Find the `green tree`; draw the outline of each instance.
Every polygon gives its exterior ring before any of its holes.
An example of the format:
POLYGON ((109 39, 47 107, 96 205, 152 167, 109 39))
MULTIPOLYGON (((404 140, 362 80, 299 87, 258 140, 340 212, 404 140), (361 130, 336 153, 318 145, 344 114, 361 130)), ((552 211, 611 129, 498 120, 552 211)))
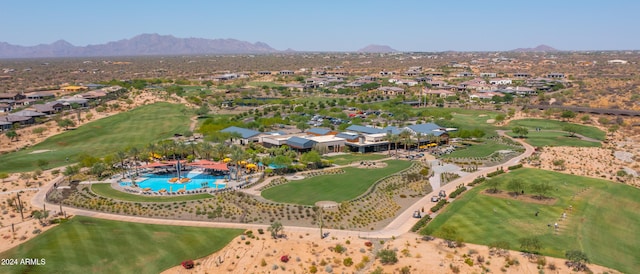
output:
POLYGON ((201 105, 196 112, 197 115, 202 117, 203 116, 207 115, 209 113, 210 109, 207 103, 205 103, 201 105))
POLYGON ((527 137, 525 136, 529 133, 527 128, 522 126, 517 126, 513 128, 512 127, 512 132, 518 136, 516 137, 522 138, 527 137))
POLYGON ((568 110, 563 110, 561 114, 561 118, 566 119, 570 119, 575 117, 576 116, 575 112, 568 110))
POLYGON ((303 132, 307 129, 311 128, 309 127, 311 126, 306 123, 307 122, 301 121, 296 124, 296 128, 302 131, 303 132))
POLYGON ((66 130, 70 127, 75 126, 75 122, 74 122, 70 119, 61 119, 57 121, 57 125, 60 127, 62 127, 66 130))
POLYGON ((521 179, 517 178, 513 178, 515 179, 511 179, 507 184, 507 189, 509 190, 517 196, 524 190, 524 183, 521 179))
POLYGON ((273 222, 268 228, 269 233, 270 232, 272 237, 275 239, 277 239, 280 233, 284 228, 282 224, 280 222, 276 221, 277 222, 273 222))
POLYGON ((321 163, 322 159, 320 155, 317 151, 313 150, 310 151, 305 153, 304 153, 300 156, 300 160, 302 163, 309 164, 313 165, 314 168, 318 168, 318 167, 321 163))
POLYGON ((45 226, 46 224, 47 223, 43 220, 47 220, 45 219, 48 218, 49 214, 49 212, 45 210, 33 210, 31 216, 32 214, 32 217, 38 220, 42 226, 45 226))
POLYGON ((537 198, 541 200, 542 199, 546 197, 547 195, 552 189, 551 185, 547 182, 538 182, 540 183, 536 183, 531 186, 531 190, 536 194, 537 194, 537 198))
POLYGON ((5 133, 5 135, 12 141, 17 140, 18 136, 17 132, 14 130, 10 130, 5 133))
POLYGON ((489 189, 487 190, 491 193, 496 193, 498 192, 498 188, 500 184, 500 181, 495 179, 487 179, 485 183, 489 189))
POLYGON ((566 124, 568 125, 564 125, 562 129, 568 133, 570 137, 575 137, 578 130, 578 126, 573 124, 566 124))

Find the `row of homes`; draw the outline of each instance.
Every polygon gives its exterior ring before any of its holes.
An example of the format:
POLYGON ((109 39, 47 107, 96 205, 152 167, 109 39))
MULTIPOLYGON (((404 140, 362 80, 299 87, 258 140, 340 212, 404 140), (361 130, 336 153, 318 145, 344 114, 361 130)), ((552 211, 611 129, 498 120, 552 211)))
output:
POLYGON ((328 153, 333 152, 356 152, 363 153, 387 151, 389 149, 395 149, 396 143, 389 142, 388 135, 398 135, 404 131, 409 132, 416 144, 411 147, 417 147, 432 143, 446 144, 449 140, 449 132, 458 130, 454 128, 445 128, 433 123, 411 125, 401 128, 390 126, 383 128, 368 126, 352 125, 341 132, 325 128, 312 128, 304 132, 289 134, 278 132, 261 132, 249 129, 234 126, 221 130, 221 132, 232 133, 236 133, 239 137, 232 141, 238 144, 245 145, 251 143, 259 143, 266 147, 279 147, 285 145, 299 152, 306 152, 312 150, 314 147, 321 151, 328 153))
POLYGON ((71 109, 75 106, 83 108, 88 107, 90 101, 98 100, 108 96, 108 94, 122 89, 123 87, 115 86, 92 90, 69 97, 60 98, 54 101, 38 104, 34 102, 55 98, 55 95, 50 91, 45 91, 26 93, 0 93, 0 112, 7 115, 0 114, 0 131, 8 130, 16 126, 30 125, 36 123, 36 119, 45 117, 62 111, 71 109), (22 108, 22 110, 15 112, 11 111, 22 108))

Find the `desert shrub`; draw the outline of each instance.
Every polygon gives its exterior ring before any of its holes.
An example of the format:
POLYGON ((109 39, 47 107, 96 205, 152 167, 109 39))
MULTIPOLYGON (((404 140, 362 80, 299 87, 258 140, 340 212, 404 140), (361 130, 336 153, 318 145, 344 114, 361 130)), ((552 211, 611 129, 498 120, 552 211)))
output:
POLYGON ((350 257, 348 257, 343 260, 343 265, 348 267, 353 265, 353 259, 350 257))
POLYGON ((379 251, 378 252, 376 256, 376 257, 380 259, 380 262, 384 265, 390 264, 394 264, 398 262, 397 254, 396 251, 388 249, 384 249, 379 251))

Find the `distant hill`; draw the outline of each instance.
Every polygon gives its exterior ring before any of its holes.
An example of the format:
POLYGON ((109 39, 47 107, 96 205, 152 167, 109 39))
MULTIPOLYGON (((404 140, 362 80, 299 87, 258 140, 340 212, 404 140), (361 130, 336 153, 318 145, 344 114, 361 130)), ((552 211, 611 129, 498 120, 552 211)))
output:
POLYGON ((378 45, 372 44, 358 50, 358 52, 369 53, 383 53, 398 52, 398 51, 386 45, 378 45))
POLYGON ((558 51, 558 50, 552 47, 545 45, 540 45, 534 48, 519 48, 511 50, 513 52, 554 52, 558 51))
POLYGON ((24 58, 47 57, 79 57, 102 56, 128 56, 161 55, 184 55, 207 54, 244 54, 271 53, 278 52, 267 44, 260 42, 253 43, 232 39, 177 38, 170 35, 148 34, 141 34, 130 39, 126 39, 97 45, 79 46, 75 46, 63 40, 57 41, 51 44, 42 44, 34 46, 23 46, 8 44, 10 43, 0 42, 0 58, 24 58))

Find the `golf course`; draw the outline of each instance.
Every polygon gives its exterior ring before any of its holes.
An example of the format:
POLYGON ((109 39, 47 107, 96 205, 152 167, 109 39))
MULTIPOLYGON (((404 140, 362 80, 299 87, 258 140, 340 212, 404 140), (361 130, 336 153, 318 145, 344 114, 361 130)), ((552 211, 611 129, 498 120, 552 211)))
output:
POLYGON ((35 258, 45 260, 43 265, 29 266, 24 265, 2 266, 2 273, 158 273, 166 269, 179 264, 183 261, 196 259, 208 255, 221 249, 234 238, 242 233, 242 229, 228 229, 154 225, 113 221, 80 216, 76 216, 68 221, 43 233, 36 238, 0 254, 0 258, 35 258))
POLYGON ((46 169, 78 162, 78 155, 90 153, 93 157, 101 157, 130 146, 137 146, 141 147, 149 143, 170 137, 177 133, 185 133, 189 127, 189 116, 185 113, 186 107, 182 105, 166 103, 156 103, 149 105, 145 105, 132 110, 94 121, 51 137, 40 143, 26 149, 11 153, 0 155, 0 172, 22 172, 35 170, 39 167, 37 162, 46 163, 41 167, 46 169))
POLYGON ((534 169, 519 169, 490 179, 497 181, 497 189, 503 193, 509 192, 507 186, 511 180, 519 180, 523 182, 525 195, 531 196, 532 186, 540 182, 548 182, 551 187, 546 199, 538 201, 505 195, 499 197, 485 193, 491 183, 486 182, 474 188, 458 198, 434 219, 421 233, 444 237, 444 231, 452 237, 468 242, 485 245, 494 245, 500 242, 507 242, 511 250, 521 250, 520 239, 533 236, 540 241, 539 254, 563 258, 567 250, 580 250, 587 254, 591 262, 613 268, 629 274, 640 268, 638 257, 640 253, 640 238, 637 232, 640 228, 640 209, 637 202, 640 198, 640 190, 625 185, 603 180, 534 169), (558 229, 553 228, 558 222, 558 229), (566 218, 561 217, 566 213, 566 218))

